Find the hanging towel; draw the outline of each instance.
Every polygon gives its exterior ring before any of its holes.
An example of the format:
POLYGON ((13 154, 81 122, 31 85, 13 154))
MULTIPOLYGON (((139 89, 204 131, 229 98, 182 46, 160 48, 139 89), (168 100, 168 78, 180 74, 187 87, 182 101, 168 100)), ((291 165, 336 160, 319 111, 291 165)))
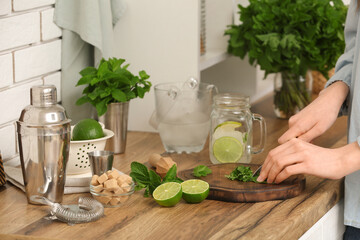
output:
POLYGON ((82 96, 82 91, 84 87, 74 87, 80 78, 79 72, 84 68, 91 66, 97 66, 102 57, 106 58, 113 57, 113 51, 114 39, 113 28, 126 9, 125 0, 56 0, 54 15, 54 22, 63 30, 62 39, 62 87, 61 91, 62 97, 62 104, 65 108, 69 117, 75 123, 84 118, 92 117, 93 108, 88 103, 81 106, 75 106, 76 100, 82 96))

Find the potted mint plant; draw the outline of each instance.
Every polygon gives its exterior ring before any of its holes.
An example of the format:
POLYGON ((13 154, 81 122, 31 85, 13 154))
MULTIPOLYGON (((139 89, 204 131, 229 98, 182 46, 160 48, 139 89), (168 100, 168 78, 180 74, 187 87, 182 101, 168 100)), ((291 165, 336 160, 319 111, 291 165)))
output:
POLYGON ((237 25, 230 25, 224 34, 230 36, 228 43, 228 52, 243 59, 247 55, 251 65, 259 65, 261 69, 265 71, 265 77, 271 73, 277 73, 280 78, 275 83, 274 107, 278 117, 288 118, 307 105, 311 99, 311 94, 306 88, 306 73, 310 70, 317 70, 327 77, 328 71, 334 67, 337 59, 344 52, 344 37, 343 32, 347 9, 341 0, 249 0, 249 6, 238 5, 241 23, 237 25))
POLYGON ((82 92, 83 96, 78 99, 76 103, 78 105, 88 102, 95 107, 100 121, 104 123, 106 128, 111 130, 114 132, 114 136, 107 144, 106 148, 115 152, 116 153, 123 153, 125 150, 128 116, 129 100, 136 98, 143 98, 146 92, 149 92, 152 84, 148 81, 149 77, 145 71, 140 71, 138 76, 131 73, 128 69, 129 64, 123 65, 127 60, 115 58, 109 58, 108 60, 102 59, 98 67, 88 67, 82 70, 80 73, 82 77, 78 81, 76 86, 87 85, 82 92))

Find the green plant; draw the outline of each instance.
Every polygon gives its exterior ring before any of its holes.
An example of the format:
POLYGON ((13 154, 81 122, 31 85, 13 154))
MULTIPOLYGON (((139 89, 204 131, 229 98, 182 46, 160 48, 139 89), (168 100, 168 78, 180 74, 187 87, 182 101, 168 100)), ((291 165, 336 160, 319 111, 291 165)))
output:
POLYGON ((83 96, 78 99, 76 103, 78 105, 88 102, 95 107, 99 116, 100 116, 106 113, 108 104, 116 102, 125 102, 138 97, 143 98, 146 92, 149 92, 151 87, 151 82, 147 80, 149 77, 145 71, 140 71, 138 76, 136 76, 127 69, 129 65, 120 66, 127 60, 114 58, 109 58, 108 60, 102 59, 99 64, 98 68, 92 67, 88 67, 82 70, 80 73, 82 77, 78 81, 76 86, 83 85, 87 85, 83 91, 83 96))
POLYGON ((284 83, 287 89, 280 89, 283 93, 276 96, 275 102, 286 101, 279 109, 287 113, 294 111, 293 105, 300 107, 307 105, 310 100, 308 93, 302 91, 303 86, 299 82, 300 76, 304 78, 308 70, 316 70, 321 72, 324 76, 328 78, 328 71, 334 67, 339 56, 343 53, 345 44, 343 31, 347 8, 341 0, 249 0, 249 6, 238 5, 241 24, 229 26, 225 33, 230 37, 228 43, 228 52, 243 59, 247 54, 250 65, 259 65, 261 69, 265 71, 265 77, 271 73, 285 73, 296 81, 284 83), (289 88, 291 92, 285 93, 289 88))
POLYGON ((247 53, 250 64, 258 64, 266 74, 286 71, 298 75, 305 77, 305 74, 308 69, 317 70, 327 76, 329 70, 334 67, 338 57, 343 53, 344 47, 344 37, 343 32, 347 9, 341 0, 249 0, 250 3, 246 8, 238 4, 241 24, 239 25, 232 25, 226 30, 225 34, 230 36, 228 48, 228 52, 243 59, 247 53))

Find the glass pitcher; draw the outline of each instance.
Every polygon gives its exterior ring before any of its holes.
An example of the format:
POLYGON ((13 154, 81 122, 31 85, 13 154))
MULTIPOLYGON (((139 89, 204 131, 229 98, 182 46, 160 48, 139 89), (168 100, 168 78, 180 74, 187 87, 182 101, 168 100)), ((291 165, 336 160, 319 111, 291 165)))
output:
POLYGON ((213 96, 217 93, 217 89, 214 85, 198 82, 196 79, 192 78, 185 82, 162 83, 155 86, 155 97, 156 109, 150 121, 151 125, 158 130, 164 147, 167 152, 175 152, 179 153, 184 152, 189 153, 196 152, 200 152, 203 148, 209 134, 210 122, 210 116, 212 109, 212 102, 213 96))
POLYGON ((222 94, 219 94, 214 97, 213 109, 211 115, 210 144, 209 142, 210 159, 213 164, 226 163, 249 163, 251 160, 251 154, 260 153, 264 148, 266 136, 266 124, 264 119, 261 115, 251 113, 250 108, 249 97, 233 93, 226 93, 222 94), (258 146, 253 147, 252 143, 253 137, 253 121, 259 121, 260 125, 260 142, 258 146))

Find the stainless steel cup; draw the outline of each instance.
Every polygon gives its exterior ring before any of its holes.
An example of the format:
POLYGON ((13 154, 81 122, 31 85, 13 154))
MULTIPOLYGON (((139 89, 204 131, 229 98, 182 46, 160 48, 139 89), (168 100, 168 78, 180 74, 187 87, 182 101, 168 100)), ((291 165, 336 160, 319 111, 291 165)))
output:
POLYGON ((125 152, 127 132, 129 102, 120 102, 118 103, 112 103, 107 106, 107 112, 99 118, 99 121, 104 123, 106 129, 109 129, 114 132, 114 137, 108 140, 105 149, 112 151, 116 154, 123 153, 125 152))
POLYGON ((97 175, 99 176, 106 172, 107 171, 112 169, 114 154, 114 152, 110 151, 101 151, 97 150, 95 151, 89 152, 88 154, 90 162, 90 167, 93 175, 97 175))

